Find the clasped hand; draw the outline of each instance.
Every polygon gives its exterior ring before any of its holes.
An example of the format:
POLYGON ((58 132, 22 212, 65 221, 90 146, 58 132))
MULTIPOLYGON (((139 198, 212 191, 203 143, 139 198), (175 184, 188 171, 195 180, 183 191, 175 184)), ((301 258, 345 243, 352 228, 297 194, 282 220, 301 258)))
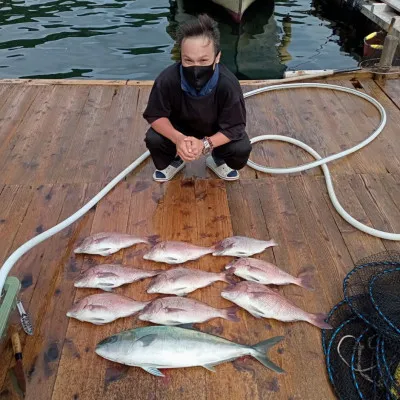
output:
POLYGON ((178 156, 179 155, 183 161, 192 161, 201 157, 204 145, 202 141, 194 137, 184 136, 178 140, 176 144, 178 156))

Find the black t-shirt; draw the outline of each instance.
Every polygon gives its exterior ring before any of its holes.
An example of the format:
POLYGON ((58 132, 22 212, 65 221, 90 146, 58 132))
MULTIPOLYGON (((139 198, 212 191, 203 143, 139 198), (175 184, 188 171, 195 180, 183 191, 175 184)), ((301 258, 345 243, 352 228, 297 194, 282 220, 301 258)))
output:
POLYGON ((176 63, 163 70, 156 79, 152 88, 147 106, 143 116, 149 124, 162 117, 168 118, 174 127, 185 135, 201 138, 220 132, 232 140, 237 140, 246 135, 246 112, 242 89, 238 80, 224 65, 219 64, 219 79, 216 87, 207 95, 200 97, 194 97, 181 89, 180 63, 176 63))

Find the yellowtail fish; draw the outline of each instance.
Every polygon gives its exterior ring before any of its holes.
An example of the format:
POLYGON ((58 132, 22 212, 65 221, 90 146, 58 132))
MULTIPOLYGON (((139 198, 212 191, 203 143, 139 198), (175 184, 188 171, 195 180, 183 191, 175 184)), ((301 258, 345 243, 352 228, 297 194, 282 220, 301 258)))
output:
POLYGON ((165 376, 159 369, 180 368, 200 366, 214 372, 214 367, 222 363, 232 361, 242 356, 249 355, 253 357, 266 367, 278 373, 283 373, 282 369, 271 361, 266 355, 269 349, 281 341, 283 337, 274 337, 251 346, 237 343, 220 337, 195 330, 169 326, 151 326, 128 330, 109 337, 98 343, 95 350, 98 355, 108 360, 122 364, 139 367, 147 372, 156 376, 165 376))

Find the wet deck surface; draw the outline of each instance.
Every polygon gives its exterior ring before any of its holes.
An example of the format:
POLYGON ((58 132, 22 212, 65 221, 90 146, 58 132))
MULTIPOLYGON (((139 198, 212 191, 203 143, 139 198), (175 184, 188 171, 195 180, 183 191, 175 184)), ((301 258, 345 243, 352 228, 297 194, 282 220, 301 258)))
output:
MULTIPOLYGON (((203 160, 188 167, 172 182, 160 186, 151 180, 152 164, 148 159, 135 173, 131 174, 86 215, 64 231, 37 246, 20 259, 11 273, 22 280, 21 298, 32 318, 36 335, 28 337, 21 333, 27 384, 27 399, 226 399, 334 399, 325 371, 319 329, 303 322, 289 323, 256 319, 242 309, 239 314, 241 322, 236 323, 218 319, 198 325, 198 329, 246 344, 253 344, 275 335, 285 335, 285 340, 270 352, 270 358, 287 372, 278 376, 251 358, 216 366, 217 374, 198 368, 165 371, 166 378, 154 377, 137 368, 129 368, 106 361, 93 353, 96 343, 113 333, 145 324, 133 318, 122 319, 102 327, 68 319, 65 314, 74 301, 97 291, 74 288, 73 283, 83 270, 100 262, 118 262, 144 268, 168 268, 142 259, 145 245, 124 250, 110 257, 75 256, 72 250, 87 235, 102 231, 116 231, 147 235, 159 234, 162 239, 183 240, 207 246, 234 234, 278 241, 279 246, 258 256, 295 275, 305 267, 315 267, 315 292, 292 286, 284 287, 281 293, 309 312, 328 312, 342 297, 342 279, 358 259, 388 249, 400 250, 400 244, 371 237, 352 228, 332 209, 320 168, 289 176, 274 176, 258 173, 246 167, 239 182, 225 184, 205 169, 203 160)), ((146 124, 141 115, 149 95, 150 86, 92 85, 45 85, 0 83, 0 239, 0 257, 2 262, 21 244, 71 215, 145 150, 143 139, 146 124)), ((400 233, 400 80, 391 80, 381 87, 371 79, 343 80, 327 82, 357 88, 375 97, 387 110, 388 123, 380 137, 360 152, 330 164, 338 197, 345 209, 361 222, 382 230, 400 233)), ((352 146, 370 134, 380 121, 377 111, 364 101, 347 94, 311 89, 300 89, 296 91, 264 94, 247 100, 249 136, 268 133, 290 135, 305 141, 324 156, 352 146)), ((294 166, 312 159, 303 152, 288 145, 271 143, 254 145, 253 161, 275 166, 294 166)), ((19 399, 8 369, 14 365, 8 338, 0 346, 0 399, 19 399)), ((219 296, 224 283, 220 282, 189 295, 216 307, 226 307, 232 304, 219 296)), ((219 272, 232 259, 207 256, 187 266, 219 272)), ((115 291, 139 300, 152 299, 144 292, 149 280, 126 286, 115 291)))

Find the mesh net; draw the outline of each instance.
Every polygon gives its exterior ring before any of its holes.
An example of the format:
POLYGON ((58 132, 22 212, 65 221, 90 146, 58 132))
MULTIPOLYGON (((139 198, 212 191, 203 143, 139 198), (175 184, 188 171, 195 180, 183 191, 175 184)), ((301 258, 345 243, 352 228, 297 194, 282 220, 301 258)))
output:
POLYGON ((388 394, 386 388, 382 381, 377 364, 376 358, 377 352, 377 343, 378 335, 374 329, 368 327, 356 338, 351 358, 351 373, 353 381, 360 399, 388 399, 388 394))
POLYGON ((372 304, 377 311, 381 319, 381 324, 389 327, 390 332, 393 330, 392 336, 400 337, 400 262, 398 267, 383 271, 372 278, 370 285, 370 296, 372 304))
POLYGON ((345 299, 352 309, 359 317, 372 326, 380 333, 396 339, 400 339, 400 331, 392 324, 387 322, 393 318, 398 320, 399 316, 394 315, 396 311, 392 305, 392 298, 395 297, 395 292, 400 293, 400 280, 398 280, 398 285, 388 285, 388 281, 393 274, 387 271, 400 269, 400 253, 396 252, 386 252, 361 260, 358 264, 346 277, 344 281, 344 295, 345 299), (371 300, 371 283, 374 296, 371 300), (374 304, 379 304, 378 309, 374 304), (381 311, 385 308, 385 314, 381 311))
POLYGON ((348 273, 343 283, 344 295, 344 300, 337 304, 328 315, 327 321, 334 329, 322 331, 322 345, 326 359, 326 364, 329 378, 339 398, 348 400, 357 399, 395 399, 400 400, 400 252, 391 251, 377 254, 363 259, 358 262, 353 270, 348 273))
POLYGON ((377 364, 381 379, 381 380, 387 391, 390 399, 400 399, 400 368, 399 345, 398 343, 388 340, 381 336, 380 335, 377 345, 377 364))
POLYGON ((327 345, 326 362, 329 378, 339 398, 348 400, 359 399, 359 395, 356 387, 354 383, 351 371, 351 359, 356 341, 357 336, 365 329, 366 324, 355 315, 346 320, 341 322, 338 326, 334 326, 334 331, 327 345))
POLYGON ((326 321, 334 328, 332 329, 322 330, 322 344, 324 353, 326 356, 329 343, 332 337, 335 333, 337 328, 341 326, 343 323, 351 318, 356 316, 346 301, 342 301, 336 305, 331 311, 328 315, 326 321))

